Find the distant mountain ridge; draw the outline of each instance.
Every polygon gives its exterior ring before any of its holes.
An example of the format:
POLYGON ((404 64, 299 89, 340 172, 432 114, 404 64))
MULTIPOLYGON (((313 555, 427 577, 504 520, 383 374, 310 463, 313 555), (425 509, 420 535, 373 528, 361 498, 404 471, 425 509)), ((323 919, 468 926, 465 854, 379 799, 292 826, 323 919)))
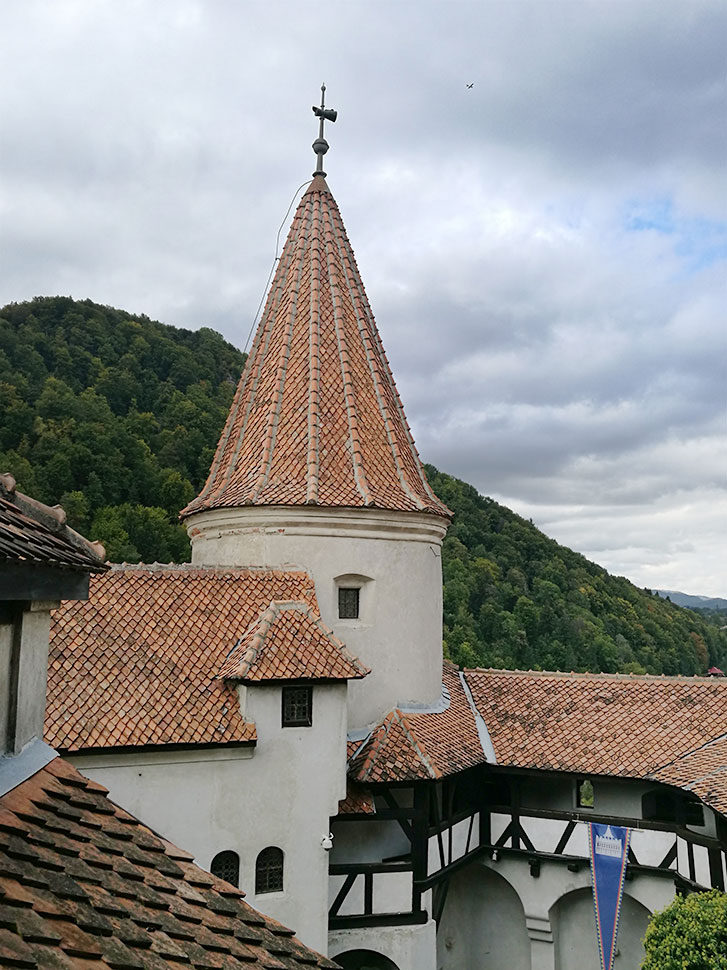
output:
MULTIPOLYGON (((211 329, 184 330, 88 301, 53 296, 0 309, 0 469, 13 472, 21 490, 48 504, 61 503, 73 528, 105 544, 110 561, 182 562, 190 560, 190 543, 176 516, 203 484, 246 357, 211 329)), ((695 675, 705 673, 709 666, 727 667, 727 634, 721 630, 722 614, 698 614, 641 589, 547 537, 532 524, 461 481, 427 465, 432 489, 456 515, 442 547, 445 652, 456 663, 469 666, 695 675)))
POLYGON ((716 611, 723 611, 727 612, 727 598, 688 594, 679 591, 669 590, 655 590, 656 594, 663 598, 669 598, 671 602, 681 606, 693 609, 704 609, 716 611))

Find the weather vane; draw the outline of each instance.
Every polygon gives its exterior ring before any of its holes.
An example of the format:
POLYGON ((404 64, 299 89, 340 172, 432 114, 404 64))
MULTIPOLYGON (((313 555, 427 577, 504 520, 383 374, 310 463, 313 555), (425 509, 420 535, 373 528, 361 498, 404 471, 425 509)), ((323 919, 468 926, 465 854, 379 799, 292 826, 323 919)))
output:
POLYGON ((324 136, 324 122, 327 121, 335 122, 337 117, 337 111, 329 108, 325 108, 325 95, 326 87, 324 82, 321 87, 321 103, 320 107, 313 106, 312 108, 314 115, 320 119, 319 134, 312 147, 317 157, 317 163, 314 175, 321 175, 325 178, 326 174, 323 168, 323 157, 329 149, 329 145, 324 136))

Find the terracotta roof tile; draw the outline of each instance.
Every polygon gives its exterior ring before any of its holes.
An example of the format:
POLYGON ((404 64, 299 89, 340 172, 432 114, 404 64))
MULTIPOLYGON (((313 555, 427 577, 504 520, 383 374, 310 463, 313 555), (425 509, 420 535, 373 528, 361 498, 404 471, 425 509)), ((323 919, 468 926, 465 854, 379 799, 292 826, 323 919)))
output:
POLYGON ((163 970, 181 965, 197 968, 323 968, 335 968, 336 964, 306 948, 284 927, 245 904, 242 892, 195 867, 188 855, 173 847, 107 799, 100 785, 92 783, 58 758, 0 799, 0 966, 69 970, 94 967, 163 970), (76 807, 71 823, 62 810, 69 805, 76 807))
POLYGON ((92 578, 88 602, 65 601, 52 617, 45 738, 52 745, 65 751, 122 746, 206 743, 253 742, 255 727, 241 719, 235 686, 215 677, 234 644, 273 600, 296 600, 317 611, 313 582, 304 571, 158 565, 113 567, 106 575, 92 578))
MULTIPOLYGON (((463 673, 476 707, 485 722, 499 764, 516 767, 651 779, 691 791, 718 811, 727 814, 727 680, 719 678, 676 678, 597 674, 574 674, 493 670, 468 670, 463 673)), ((349 776, 361 783, 389 782, 441 777, 486 761, 473 715, 456 670, 445 664, 444 681, 452 701, 440 714, 392 711, 364 742, 349 742, 349 776)))
POLYGON ((370 672, 323 623, 315 610, 305 602, 287 601, 274 601, 253 622, 226 658, 219 672, 219 677, 253 682, 259 681, 293 679, 314 680, 337 680, 360 679, 370 672))
POLYGON ((16 491, 14 478, 7 472, 0 476, 0 560, 10 561, 15 564, 32 563, 87 572, 102 572, 109 568, 104 561, 106 554, 102 544, 89 542, 67 526, 65 512, 60 506, 49 507, 16 491))
POLYGON ((706 804, 727 816, 727 734, 683 755, 669 764, 663 766, 653 773, 654 778, 663 782, 692 792, 706 804))
POLYGON ((364 745, 358 745, 350 757, 350 774, 356 781, 365 783, 401 781, 443 777, 485 762, 486 758, 481 745, 473 713, 463 688, 458 672, 453 666, 446 664, 443 673, 444 694, 448 699, 445 709, 432 712, 413 712, 394 709, 374 731, 364 745))
POLYGON ((199 496, 182 512, 183 516, 205 509, 247 505, 310 505, 424 511, 447 517, 450 511, 434 496, 420 463, 341 217, 324 178, 316 177, 300 202, 273 281, 267 303, 206 483, 199 496))
POLYGON ((550 673, 491 670, 468 670, 465 675, 477 707, 488 728, 498 763, 526 767, 638 777, 645 777, 665 763, 727 732, 727 681, 716 678, 673 678, 623 675, 550 673))
POLYGON ((346 798, 339 801, 338 815, 360 814, 372 815, 376 812, 373 794, 369 788, 357 784, 348 777, 347 781, 346 798))

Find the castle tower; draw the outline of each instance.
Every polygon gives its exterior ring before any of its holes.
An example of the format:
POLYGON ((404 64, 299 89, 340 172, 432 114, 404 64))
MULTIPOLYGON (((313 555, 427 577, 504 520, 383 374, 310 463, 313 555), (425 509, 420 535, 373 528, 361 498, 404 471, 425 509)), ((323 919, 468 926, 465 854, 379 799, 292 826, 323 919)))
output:
MULTIPOLYGON (((442 603, 441 546, 450 513, 434 494, 419 460, 338 207, 327 185, 321 162, 327 145, 321 134, 315 145, 319 166, 297 209, 242 376, 206 482, 198 497, 183 512, 192 545, 194 564, 302 566, 313 575, 323 620, 373 672, 365 681, 349 685, 349 726, 362 729, 397 704, 428 705, 441 696, 441 625, 442 603)), ((335 113, 322 107, 315 112, 335 121, 335 113)))

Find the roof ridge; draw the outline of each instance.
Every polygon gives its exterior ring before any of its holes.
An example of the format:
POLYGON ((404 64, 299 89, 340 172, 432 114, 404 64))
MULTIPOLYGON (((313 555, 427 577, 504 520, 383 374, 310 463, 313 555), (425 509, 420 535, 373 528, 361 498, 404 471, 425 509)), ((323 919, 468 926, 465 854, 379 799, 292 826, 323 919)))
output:
MULTIPOLYGON (((317 679, 346 679, 366 676, 370 671, 323 622, 319 613, 303 600, 272 600, 250 624, 225 657, 215 678, 221 680, 246 680, 259 662, 263 662, 270 634, 279 618, 285 613, 298 613, 305 616, 322 638, 355 673, 342 676, 342 670, 329 666, 327 673, 321 671, 317 679)), ((264 679, 277 679, 275 675, 270 675, 264 679)), ((278 671, 281 677, 284 671, 278 671)))
POLYGON ((420 763, 426 771, 428 776, 434 780, 442 777, 441 772, 432 762, 417 734, 403 712, 398 708, 392 708, 354 756, 354 761, 360 757, 370 743, 370 750, 365 753, 361 770, 357 773, 356 780, 362 783, 367 782, 376 764, 379 752, 385 745, 390 736, 392 727, 396 724, 400 727, 405 738, 420 763))
POLYGON ((415 751, 424 765, 430 773, 432 778, 436 779, 441 777, 441 772, 433 764, 427 752, 424 744, 419 737, 408 717, 399 707, 395 709, 403 728, 415 751))
POLYGON ((596 672, 558 671, 536 670, 523 670, 499 668, 463 668, 464 675, 475 674, 493 674, 511 676, 553 677, 572 679, 599 679, 626 682, 632 681, 659 682, 708 683, 721 683, 727 688, 727 678, 721 678, 704 675, 679 675, 596 672))
MULTIPOLYGON (((671 760, 664 763, 654 770, 652 774, 656 775, 659 772, 671 767, 675 766, 682 761, 709 747, 714 744, 727 739, 727 731, 722 734, 711 738, 709 738, 701 744, 690 750, 679 755, 671 760)), ((727 764, 716 770, 727 770, 727 764)))
MULTIPOLYGON (((385 388, 381 373, 381 356, 386 360, 380 340, 377 340, 377 331, 367 298, 360 285, 360 280, 352 268, 357 268, 350 244, 344 253, 339 237, 334 239, 341 261, 359 333, 373 382, 377 401, 383 420, 389 445, 396 466, 400 484, 418 508, 424 508, 425 504, 412 490, 402 468, 400 450, 396 441, 392 418, 385 400, 385 388), (363 326, 359 312, 359 305, 362 309, 367 326, 363 326), (352 285, 356 286, 357 292, 354 297, 352 285), (349 260, 352 265, 348 268, 349 260)), ((389 382, 397 396, 394 379, 389 369, 388 376, 389 382)), ((432 497, 434 498, 425 476, 421 475, 432 497)), ((404 418, 403 422, 408 433, 408 425, 404 418)), ((337 213, 343 229, 341 218, 336 206, 337 213)), ((344 228, 343 238, 348 243, 344 228)))
POLYGON ((10 472, 0 473, 0 500, 5 510, 3 531, 10 540, 5 549, 8 558, 18 561, 28 558, 37 561, 52 562, 59 567, 98 573, 107 571, 106 550, 101 541, 90 541, 67 525, 67 514, 61 505, 49 506, 16 490, 16 480, 10 472))
POLYGON ((293 230, 302 223, 302 202, 296 212, 268 296, 261 320, 245 363, 227 419, 219 440, 207 480, 195 502, 199 502, 206 496, 211 494, 212 499, 222 493, 232 474, 244 437, 250 414, 253 409, 257 388, 266 354, 259 355, 260 348, 263 342, 268 346, 272 335, 276 318, 273 307, 278 305, 284 291, 283 283, 288 269, 296 251, 293 241, 293 230), (230 436, 236 425, 236 417, 243 402, 249 383, 251 392, 234 451, 225 476, 216 489, 212 488, 216 474, 222 462, 230 436), (252 372, 256 365, 257 371, 251 381, 252 372), (281 267, 285 267, 285 271, 281 274, 281 267))
POLYGON ((232 572, 245 574, 250 573, 258 575, 269 574, 299 575, 303 574, 310 577, 305 567, 291 565, 290 569, 266 565, 253 565, 243 566, 232 564, 161 563, 123 563, 110 563, 110 572, 143 572, 166 573, 184 572, 217 573, 223 574, 232 572))

